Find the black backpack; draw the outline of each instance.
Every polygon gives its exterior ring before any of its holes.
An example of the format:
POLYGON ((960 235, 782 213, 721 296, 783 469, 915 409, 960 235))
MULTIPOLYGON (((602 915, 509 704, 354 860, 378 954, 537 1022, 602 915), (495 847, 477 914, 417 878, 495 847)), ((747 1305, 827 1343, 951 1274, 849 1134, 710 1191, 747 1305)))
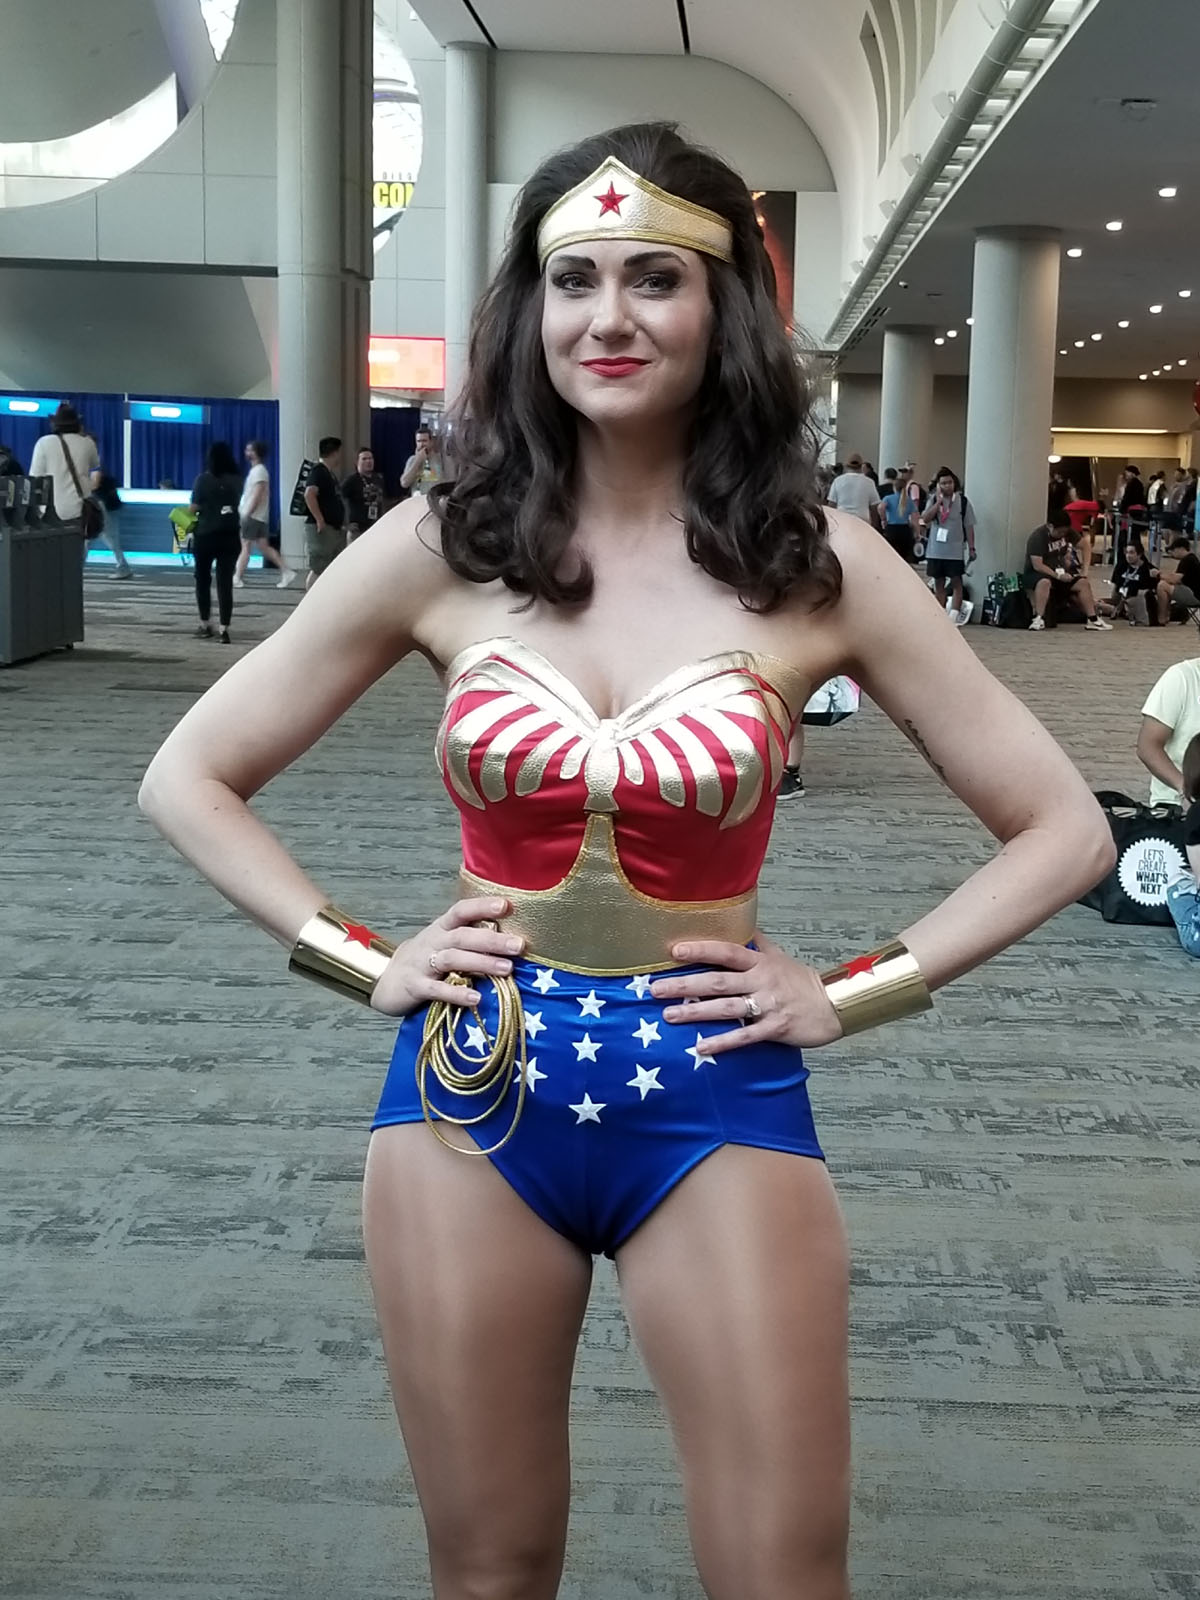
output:
POLYGON ((1000 602, 997 620, 997 625, 1002 628, 1028 630, 1033 620, 1033 606, 1028 591, 1022 588, 1006 593, 1000 602))

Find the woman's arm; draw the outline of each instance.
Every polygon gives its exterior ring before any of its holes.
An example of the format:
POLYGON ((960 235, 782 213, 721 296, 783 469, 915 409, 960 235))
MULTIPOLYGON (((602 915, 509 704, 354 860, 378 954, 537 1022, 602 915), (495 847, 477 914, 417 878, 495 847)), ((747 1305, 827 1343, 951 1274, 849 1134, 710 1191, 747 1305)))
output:
POLYGON ((1114 847, 1105 817, 1071 761, 1027 708, 986 670, 957 630, 949 623, 918 577, 842 518, 832 518, 833 545, 846 575, 837 620, 846 655, 845 668, 906 735, 937 774, 1002 844, 997 855, 902 935, 931 988, 947 983, 1023 937, 1092 887, 1113 865, 1114 847))
POLYGON ((314 744, 365 690, 413 647, 414 631, 429 604, 447 583, 448 571, 428 531, 416 528, 425 511, 423 502, 400 507, 339 558, 278 631, 236 664, 191 708, 154 757, 141 786, 138 803, 165 836, 223 895, 289 947, 302 927, 327 899, 247 804, 261 788, 314 744))

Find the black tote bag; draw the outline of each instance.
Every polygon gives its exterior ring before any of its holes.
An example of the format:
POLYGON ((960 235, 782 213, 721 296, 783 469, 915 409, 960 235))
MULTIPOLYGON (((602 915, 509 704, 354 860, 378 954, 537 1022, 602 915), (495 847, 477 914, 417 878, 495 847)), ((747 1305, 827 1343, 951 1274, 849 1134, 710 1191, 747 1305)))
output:
POLYGON ((1095 797, 1105 812, 1119 856, 1113 870, 1077 903, 1099 911, 1106 922, 1148 925, 1170 925, 1172 921, 1166 902, 1166 885, 1188 865, 1184 841, 1184 824, 1180 809, 1172 806, 1147 806, 1118 791, 1097 791, 1095 797))

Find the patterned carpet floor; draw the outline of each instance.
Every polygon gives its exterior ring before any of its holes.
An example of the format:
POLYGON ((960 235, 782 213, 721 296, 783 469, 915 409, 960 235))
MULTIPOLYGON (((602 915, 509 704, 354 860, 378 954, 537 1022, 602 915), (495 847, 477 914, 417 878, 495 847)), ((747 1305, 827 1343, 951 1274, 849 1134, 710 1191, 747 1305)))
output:
MULTIPOLYGON (((416 1600, 428 1593, 416 1501, 391 1411, 362 1261, 358 1211, 365 1133, 390 1049, 388 1026, 287 976, 279 952, 174 858, 135 809, 137 778, 166 730, 241 649, 271 631, 295 597, 252 585, 239 598, 234 651, 192 639, 188 588, 160 578, 118 586, 89 577, 87 646, 0 672, 0 798, 6 914, 0 927, 0 1597, 24 1600, 416 1600)), ((1200 1595, 1200 972, 1167 929, 1113 928, 1075 907, 947 993, 931 1017, 862 1036, 822 1055, 809 1088, 852 1234, 853 1566, 857 1600, 1196 1600, 1200 1595)), ((871 707, 849 725, 810 735, 807 799, 781 809, 765 883, 764 925, 798 954, 819 961, 893 933, 988 857, 989 839, 871 707)), ((262 797, 260 811, 334 897, 392 927, 412 926, 442 909, 455 859, 456 829, 430 760, 438 696, 425 666, 404 663, 262 797)), ((605 1265, 599 1272, 578 1361, 573 1419, 576 1483, 563 1600, 697 1599, 671 1447, 605 1265)), ((1192 630, 1008 634, 972 628, 970 642, 1061 739, 1093 785, 1144 791, 1133 750, 1142 696, 1166 663, 1198 651, 1192 630)))

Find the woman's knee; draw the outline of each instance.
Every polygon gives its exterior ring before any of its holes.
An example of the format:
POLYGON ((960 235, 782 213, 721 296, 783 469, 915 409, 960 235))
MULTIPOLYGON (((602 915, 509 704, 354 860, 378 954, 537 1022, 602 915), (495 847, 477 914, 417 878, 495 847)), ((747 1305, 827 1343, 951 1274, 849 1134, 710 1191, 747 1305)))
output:
POLYGON ((429 1537, 430 1562, 436 1600, 552 1600, 559 1588, 565 1545, 565 1529, 518 1539, 502 1531, 491 1534, 478 1527, 465 1532, 460 1528, 449 1536, 429 1537))

